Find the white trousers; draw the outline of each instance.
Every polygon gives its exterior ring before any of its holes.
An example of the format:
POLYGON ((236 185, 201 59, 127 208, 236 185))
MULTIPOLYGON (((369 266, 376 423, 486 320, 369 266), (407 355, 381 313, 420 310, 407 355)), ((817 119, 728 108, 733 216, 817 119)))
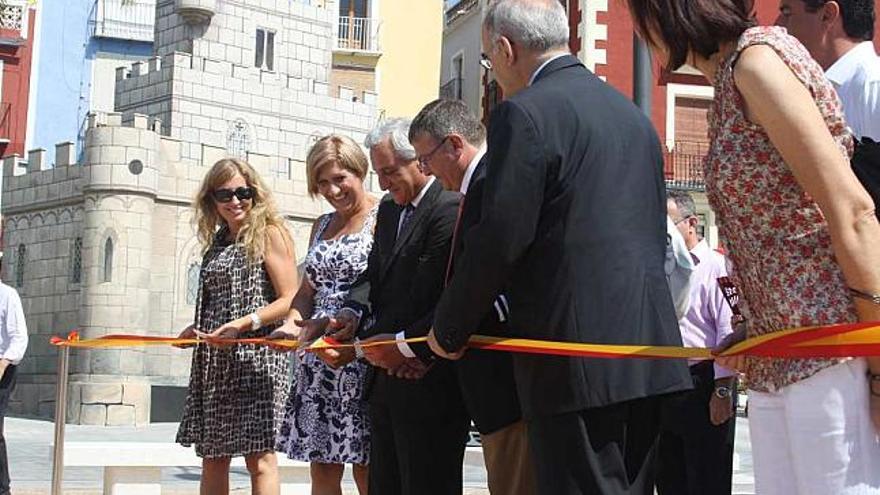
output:
POLYGON ((809 378, 772 393, 749 391, 749 424, 757 495, 849 495, 880 494, 880 439, 870 420, 869 409, 869 392, 866 374, 867 365, 864 359, 856 359, 826 369, 809 378))

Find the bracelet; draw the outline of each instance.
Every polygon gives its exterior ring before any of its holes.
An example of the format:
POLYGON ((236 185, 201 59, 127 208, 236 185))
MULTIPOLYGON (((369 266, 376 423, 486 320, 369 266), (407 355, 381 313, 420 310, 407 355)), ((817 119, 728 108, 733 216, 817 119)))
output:
POLYGON ((877 305, 880 305, 880 294, 869 293, 850 287, 849 290, 851 296, 865 300, 877 305))
POLYGON ((262 321, 256 311, 252 313, 249 316, 251 323, 251 331, 255 331, 261 328, 262 326, 262 321))
POLYGON ((869 383, 869 390, 871 395, 875 396, 880 397, 880 392, 874 392, 874 383, 880 383, 880 374, 874 374, 869 369, 866 373, 869 383))

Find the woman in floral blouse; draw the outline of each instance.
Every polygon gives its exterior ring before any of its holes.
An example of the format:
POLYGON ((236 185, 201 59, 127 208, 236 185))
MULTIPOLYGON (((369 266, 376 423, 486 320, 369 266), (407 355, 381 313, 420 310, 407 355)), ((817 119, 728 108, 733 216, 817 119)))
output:
MULTIPOLYGON (((752 15, 752 0, 626 0, 639 31, 669 71, 690 63, 715 85, 714 103, 709 115, 710 148, 705 164, 706 193, 718 219, 748 314, 749 337, 802 326, 880 320, 880 307, 872 296, 880 293, 880 225, 875 217, 873 201, 852 173, 849 162, 853 144, 837 95, 820 68, 803 47, 780 27, 756 27, 752 15)), ((880 375, 880 359, 723 359, 721 364, 747 373, 749 383, 751 436, 757 492, 764 494, 821 494, 880 493, 880 375)))

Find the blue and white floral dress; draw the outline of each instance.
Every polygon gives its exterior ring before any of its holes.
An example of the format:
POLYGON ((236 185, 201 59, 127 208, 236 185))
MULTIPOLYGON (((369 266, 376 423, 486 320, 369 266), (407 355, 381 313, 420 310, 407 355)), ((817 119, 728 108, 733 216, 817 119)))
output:
MULTIPOLYGON (((338 464, 367 464, 369 459, 370 431, 367 402, 364 396, 365 379, 368 365, 358 359, 337 370, 328 366, 311 353, 306 353, 296 366, 294 374, 294 387, 287 402, 286 411, 276 448, 292 459, 311 462, 338 464)), ((353 283, 366 268, 373 241, 373 230, 378 208, 374 208, 368 215, 360 232, 343 235, 336 239, 325 240, 321 239, 334 214, 326 214, 320 218, 316 234, 305 260, 305 276, 316 292, 312 318, 333 317, 341 308, 353 283)))

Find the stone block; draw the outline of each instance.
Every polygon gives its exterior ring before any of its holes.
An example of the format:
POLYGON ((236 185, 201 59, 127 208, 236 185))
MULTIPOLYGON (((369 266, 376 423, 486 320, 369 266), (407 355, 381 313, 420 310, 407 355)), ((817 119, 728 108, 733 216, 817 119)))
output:
POLYGON ((109 405, 107 407, 106 426, 128 426, 135 425, 135 407, 128 405, 109 405))
MULTIPOLYGON (((94 350, 91 359, 91 363, 92 373, 115 375, 119 373, 120 365, 119 350, 94 350)), ((93 316, 95 326, 114 327, 118 324, 119 319, 115 316, 120 314, 119 308, 102 308, 102 310, 93 316)), ((121 394, 121 387, 118 392, 121 394)))
POLYGON ((139 376, 144 373, 144 355, 142 351, 126 350, 122 350, 120 356, 120 370, 122 374, 139 376))
POLYGON ((84 404, 81 406, 80 419, 80 424, 85 425, 92 425, 105 426, 107 422, 107 406, 98 404, 84 404))
POLYGON ((82 404, 120 404, 123 400, 123 385, 118 383, 103 384, 93 383, 83 383, 81 391, 82 404))
POLYGON ((66 412, 66 422, 72 424, 79 424, 80 420, 81 408, 82 403, 81 396, 82 385, 79 383, 69 383, 68 386, 67 405, 66 412))
POLYGON ((38 406, 38 412, 37 410, 38 417, 43 418, 54 418, 55 412, 55 401, 54 400, 50 401, 41 401, 38 406))
POLYGON ((76 150, 76 145, 72 142, 63 142, 57 144, 55 148, 55 167, 64 167, 76 164, 76 158, 75 154, 76 150))

